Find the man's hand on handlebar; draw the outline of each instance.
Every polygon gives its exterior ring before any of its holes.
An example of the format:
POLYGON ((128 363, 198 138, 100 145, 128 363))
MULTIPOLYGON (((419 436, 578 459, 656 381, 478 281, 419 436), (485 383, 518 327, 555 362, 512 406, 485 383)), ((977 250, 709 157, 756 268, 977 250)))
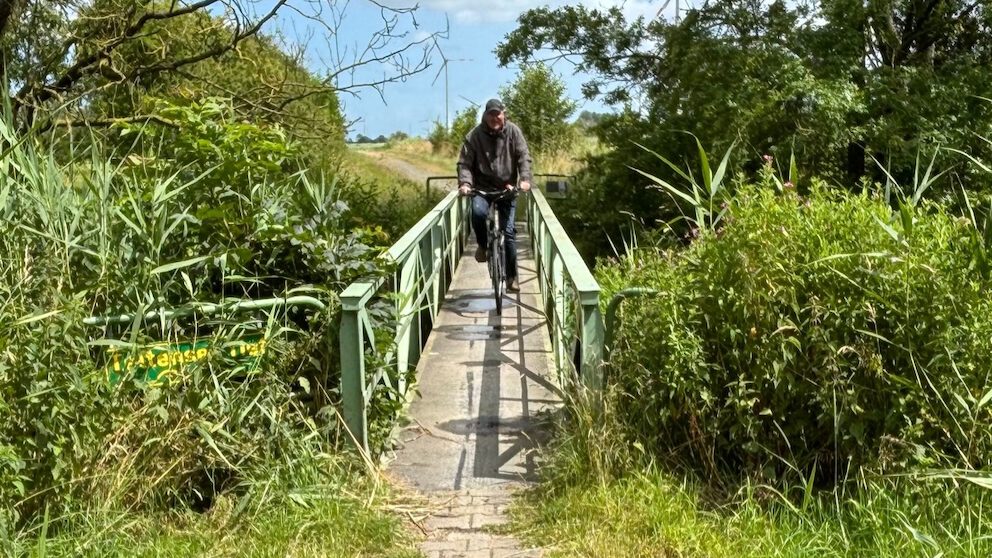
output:
POLYGON ((521 181, 519 187, 522 192, 527 192, 531 189, 531 185, 529 181, 523 180, 525 181, 521 181))
POLYGON ((504 189, 501 191, 497 190, 493 191, 479 190, 475 189, 472 185, 465 183, 461 184, 458 189, 459 195, 464 196, 469 196, 482 195, 491 199, 495 196, 497 198, 504 199, 512 194, 514 196, 521 191, 528 191, 531 185, 525 181, 518 187, 508 183, 504 185, 504 189))

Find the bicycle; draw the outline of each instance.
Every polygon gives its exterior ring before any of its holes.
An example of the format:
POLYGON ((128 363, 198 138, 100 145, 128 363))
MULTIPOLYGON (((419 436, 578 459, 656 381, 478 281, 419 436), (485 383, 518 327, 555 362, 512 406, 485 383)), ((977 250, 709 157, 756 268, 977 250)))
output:
POLYGON ((486 221, 487 238, 488 268, 493 287, 497 315, 502 315, 502 303, 507 288, 505 244, 504 231, 499 222, 497 203, 517 195, 519 189, 515 188, 494 192, 479 190, 473 188, 469 194, 473 196, 482 195, 489 203, 486 221))

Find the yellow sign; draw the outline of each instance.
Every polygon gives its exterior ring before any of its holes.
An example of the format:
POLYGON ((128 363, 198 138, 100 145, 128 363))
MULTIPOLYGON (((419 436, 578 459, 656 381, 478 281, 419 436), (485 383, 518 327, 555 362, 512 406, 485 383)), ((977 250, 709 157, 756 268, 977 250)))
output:
MULTIPOLYGON (((199 341, 151 346, 135 354, 115 348, 109 350, 108 376, 111 383, 117 383, 125 373, 129 372, 135 376, 143 376, 146 381, 151 382, 166 381, 168 376, 187 365, 204 360, 208 354, 211 343, 205 340, 199 341)), ((230 358, 256 358, 264 354, 267 342, 265 337, 246 338, 244 342, 231 346, 227 351, 230 358)))

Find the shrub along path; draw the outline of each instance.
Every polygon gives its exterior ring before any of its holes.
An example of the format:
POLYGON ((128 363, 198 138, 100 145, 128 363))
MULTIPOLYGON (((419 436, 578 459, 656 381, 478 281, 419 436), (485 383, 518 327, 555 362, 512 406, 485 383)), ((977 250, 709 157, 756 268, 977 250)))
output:
POLYGON ((418 368, 419 396, 410 407, 411 424, 400 435, 400 445, 389 468, 392 476, 427 497, 431 514, 416 521, 427 537, 420 548, 429 558, 527 556, 542 556, 539 549, 523 549, 514 538, 499 534, 499 525, 506 523, 505 510, 512 493, 536 479, 535 447, 545 438, 538 414, 561 403, 556 384, 549 372, 549 341, 544 317, 541 313, 533 260, 525 246, 519 248, 521 293, 512 293, 504 300, 503 317, 497 316, 486 266, 475 262, 473 244, 464 255, 418 368))

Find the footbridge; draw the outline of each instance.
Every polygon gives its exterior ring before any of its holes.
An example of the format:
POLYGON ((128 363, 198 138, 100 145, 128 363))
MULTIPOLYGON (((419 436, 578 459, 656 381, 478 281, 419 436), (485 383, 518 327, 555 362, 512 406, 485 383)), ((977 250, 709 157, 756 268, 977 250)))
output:
POLYGON ((523 549, 515 539, 493 533, 489 526, 506 521, 504 512, 512 492, 537 478, 536 452, 532 451, 547 436, 542 414, 561 404, 563 392, 581 384, 595 389, 601 385, 605 330, 600 308, 600 288, 553 213, 545 193, 536 188, 518 199, 517 239, 519 292, 504 297, 502 315, 498 315, 487 266, 474 261, 475 240, 469 222, 470 201, 451 191, 385 254, 396 268, 390 278, 350 285, 342 294, 341 346, 343 415, 356 444, 364 449, 382 446, 382 440, 370 440, 369 414, 383 395, 408 402, 405 423, 394 430, 384 457, 390 477, 427 498, 431 511, 418 520, 426 538, 419 548, 429 557, 468 556, 541 556, 540 549, 523 549), (394 321, 386 331, 373 320, 373 300, 391 301, 394 321))
MULTIPOLYGON (((498 315, 487 266, 474 261, 474 239, 469 222, 470 200, 450 192, 381 256, 387 273, 376 279, 353 283, 340 294, 341 316, 337 345, 341 373, 338 393, 348 437, 365 456, 381 457, 396 482, 422 494, 431 504, 432 513, 414 520, 427 536, 420 548, 430 557, 538 555, 489 530, 487 526, 505 521, 504 511, 511 492, 536 478, 536 448, 544 437, 541 414, 560 405, 564 393, 582 385, 597 391, 603 384, 603 358, 617 298, 607 309, 605 321, 600 309, 600 288, 554 214, 548 198, 555 196, 549 180, 517 200, 518 290, 502 299, 503 313, 498 315)), ((197 303, 187 307, 146 309, 130 314, 90 317, 83 321, 104 337, 93 344, 107 345, 108 377, 112 382, 131 372, 149 382, 166 383, 186 365, 206 358, 214 342, 245 370, 264 349, 264 338, 239 336, 239 332, 272 326, 275 312, 303 311, 331 314, 328 304, 303 292, 280 298, 197 303), (172 332, 166 325, 185 320, 194 324, 186 329, 197 333, 197 319, 211 319, 214 329, 235 339, 179 341, 169 338, 136 352, 126 340, 142 322, 172 332)), ((330 377, 331 362, 321 362, 330 377)))
MULTIPOLYGON (((469 222, 470 201, 452 191, 387 251, 384 257, 395 270, 390 277, 352 284, 340 295, 343 312, 340 332, 341 388, 344 419, 358 447, 369 449, 369 415, 375 400, 384 397, 399 398, 410 403, 410 415, 418 428, 436 435, 439 428, 454 436, 470 436, 492 424, 494 434, 533 415, 562 389, 576 382, 597 389, 602 381, 602 361, 605 329, 600 308, 600 288, 557 219, 544 193, 538 187, 518 199, 517 239, 520 292, 505 296, 503 316, 498 316, 486 265, 476 263, 473 257, 475 242, 469 222), (385 328, 372 317, 385 311, 374 308, 373 301, 391 301, 392 327, 385 328), (461 415, 438 415, 440 409, 460 409, 461 415), (513 402, 518 405, 514 411, 501 406, 513 402)), ((476 462, 475 470, 492 468, 476 462)), ((464 481, 464 470, 456 476, 464 481)))

